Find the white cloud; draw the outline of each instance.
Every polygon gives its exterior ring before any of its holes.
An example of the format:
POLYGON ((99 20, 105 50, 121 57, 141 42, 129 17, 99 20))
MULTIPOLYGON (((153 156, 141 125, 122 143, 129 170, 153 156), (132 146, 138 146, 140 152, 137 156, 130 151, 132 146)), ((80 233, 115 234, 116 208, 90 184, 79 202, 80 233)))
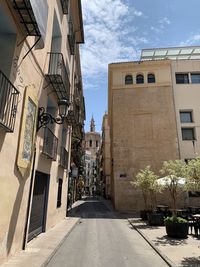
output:
POLYGON ((186 46, 198 44, 199 46, 200 38, 200 34, 195 34, 191 36, 186 40, 180 43, 180 46, 186 46))
POLYGON ((166 17, 165 17, 161 19, 160 18, 159 23, 162 25, 167 25, 171 24, 171 21, 166 17))
POLYGON ((137 51, 134 46, 142 43, 146 43, 149 41, 142 37, 136 37, 134 33, 138 30, 132 24, 129 22, 131 14, 132 19, 143 16, 143 13, 133 7, 130 8, 120 0, 82 0, 84 24, 85 42, 81 49, 81 57, 83 72, 84 76, 89 78, 100 75, 98 73, 106 73, 109 63, 121 61, 131 61, 137 55, 137 51))
POLYGON ((164 32, 164 30, 166 27, 167 26, 171 24, 171 21, 166 17, 163 18, 158 21, 158 22, 156 27, 152 26, 151 25, 150 30, 155 32, 156 33, 160 33, 164 32))

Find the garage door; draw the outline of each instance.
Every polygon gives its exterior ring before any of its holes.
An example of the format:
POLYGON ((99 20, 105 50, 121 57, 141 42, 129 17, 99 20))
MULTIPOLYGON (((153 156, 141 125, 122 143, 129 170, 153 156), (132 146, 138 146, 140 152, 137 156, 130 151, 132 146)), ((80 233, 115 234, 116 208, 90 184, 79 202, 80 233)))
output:
POLYGON ((46 212, 47 207, 48 183, 49 175, 44 173, 38 172, 36 172, 34 186, 32 203, 30 220, 28 237, 28 241, 29 241, 36 236, 43 232, 45 228, 45 224, 46 212))

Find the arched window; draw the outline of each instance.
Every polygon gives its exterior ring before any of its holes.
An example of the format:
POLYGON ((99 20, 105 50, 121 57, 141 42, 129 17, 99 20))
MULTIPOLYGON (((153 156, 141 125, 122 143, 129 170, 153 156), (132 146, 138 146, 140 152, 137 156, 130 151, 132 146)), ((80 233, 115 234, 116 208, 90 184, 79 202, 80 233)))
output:
POLYGON ((143 84, 144 82, 144 76, 142 74, 138 74, 136 77, 136 83, 139 84, 143 84))
POLYGON ((89 140, 89 146, 92 147, 92 140, 89 140))
POLYGON ((151 73, 152 74, 148 74, 148 83, 155 83, 155 75, 151 73))
POLYGON ((133 79, 132 75, 126 75, 125 78, 125 84, 133 84, 133 79))

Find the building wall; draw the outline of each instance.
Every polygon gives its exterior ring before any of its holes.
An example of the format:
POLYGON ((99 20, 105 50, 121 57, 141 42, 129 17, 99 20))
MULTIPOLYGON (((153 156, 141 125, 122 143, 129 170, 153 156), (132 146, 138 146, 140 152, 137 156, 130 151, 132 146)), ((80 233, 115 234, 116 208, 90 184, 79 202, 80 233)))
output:
POLYGON ((164 160, 179 158, 178 141, 174 103, 174 97, 172 87, 170 61, 159 62, 134 62, 109 65, 109 114, 108 112, 111 137, 111 144, 112 172, 111 176, 113 187, 114 204, 116 209, 121 210, 138 210, 143 208, 143 200, 140 192, 131 186, 130 181, 134 180, 134 178, 138 171, 148 165, 151 165, 154 171, 158 173, 164 160), (148 73, 154 73, 156 78, 156 83, 148 85, 145 77, 144 84, 136 84, 134 80, 133 85, 125 85, 125 74, 132 74, 134 78, 138 73, 142 73, 146 77, 148 73))
POLYGON ((105 196, 108 198, 112 197, 111 196, 111 181, 110 177, 111 173, 111 168, 110 149, 110 131, 108 121, 108 114, 104 114, 103 118, 102 129, 102 149, 101 147, 103 162, 102 162, 104 185, 105 183, 105 196))
MULTIPOLYGON (((24 238, 26 245, 28 229, 25 229, 26 223, 30 221, 31 202, 27 221, 27 211, 31 177, 33 168, 33 186, 35 171, 40 171, 50 175, 50 179, 48 195, 47 214, 45 229, 48 230, 61 220, 65 218, 66 214, 68 175, 68 170, 61 167, 59 163, 60 157, 61 135, 63 126, 67 129, 67 141, 65 145, 66 150, 70 153, 70 137, 71 131, 66 122, 62 125, 54 125, 53 130, 55 135, 58 139, 58 149, 55 162, 42 153, 43 145, 44 130, 40 129, 37 135, 34 139, 36 146, 36 152, 35 165, 33 166, 33 153, 31 165, 27 168, 26 173, 22 175, 17 166, 17 161, 19 154, 19 145, 22 122, 22 115, 24 111, 23 100, 27 86, 38 101, 38 106, 46 107, 48 96, 55 105, 57 116, 57 97, 51 86, 45 79, 45 75, 48 71, 48 58, 47 53, 51 51, 53 29, 56 29, 56 33, 60 32, 62 36, 59 41, 62 46, 54 46, 54 52, 62 52, 65 63, 70 75, 71 89, 72 94, 74 90, 73 85, 75 72, 77 72, 74 61, 75 57, 70 54, 67 40, 69 16, 63 14, 61 7, 60 1, 53 0, 48 2, 48 16, 47 31, 44 48, 39 49, 36 45, 24 59, 23 57, 35 42, 36 38, 30 36, 23 41, 25 34, 20 24, 19 19, 10 1, 4 1, 1 5, 1 10, 13 28, 14 35, 6 39, 2 37, 4 34, 0 28, 0 40, 4 40, 4 44, 0 41, 5 49, 5 42, 8 44, 7 53, 8 58, 7 63, 8 68, 3 70, 9 79, 20 92, 15 124, 14 133, 6 133, 4 129, 0 128, 0 194, 3 201, 0 201, 0 265, 9 256, 22 249, 24 238), (63 179, 62 192, 62 204, 60 208, 55 207, 57 203, 58 181, 59 178, 63 179), (16 41, 13 48, 13 42, 9 47, 9 40, 13 39, 16 35, 16 41)), ((0 64, 0 70, 4 63, 4 57, 0 64)), ((7 26, 8 31, 10 26, 7 26)))
POLYGON ((199 84, 195 84, 190 82, 189 84, 176 84, 175 73, 199 73, 200 67, 200 60, 180 60, 178 61, 172 61, 172 72, 173 84, 175 100, 176 112, 179 141, 180 151, 180 155, 181 159, 190 159, 195 157, 195 154, 199 154, 200 152, 200 115, 199 117, 200 112, 199 99, 200 95, 199 84), (182 140, 181 127, 194 127, 195 133, 195 139, 194 143, 190 140, 182 140), (180 123, 180 111, 192 111, 193 119, 193 123, 180 123))

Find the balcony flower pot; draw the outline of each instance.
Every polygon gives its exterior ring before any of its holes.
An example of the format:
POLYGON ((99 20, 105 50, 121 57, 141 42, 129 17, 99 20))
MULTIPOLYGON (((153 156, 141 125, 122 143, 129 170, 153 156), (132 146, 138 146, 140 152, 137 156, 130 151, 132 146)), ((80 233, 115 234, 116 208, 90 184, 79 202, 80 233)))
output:
POLYGON ((154 213, 148 213, 148 224, 151 226, 163 226, 164 224, 164 218, 163 214, 159 213, 158 213, 152 212, 154 213))
POLYGON ((187 220, 186 220, 182 218, 173 216, 174 217, 167 217, 164 221, 166 229, 166 232, 169 237, 176 238, 187 238, 188 234, 188 224, 187 220))

